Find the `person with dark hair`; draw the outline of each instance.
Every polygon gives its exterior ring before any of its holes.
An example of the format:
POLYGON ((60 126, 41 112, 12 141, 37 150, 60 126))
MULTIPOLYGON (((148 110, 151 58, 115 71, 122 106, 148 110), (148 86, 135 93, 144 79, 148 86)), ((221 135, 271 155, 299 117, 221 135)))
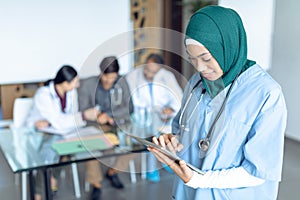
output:
MULTIPOLYGON (((117 58, 114 56, 109 56, 105 58, 104 57, 99 66, 101 72, 99 76, 94 76, 81 80, 81 85, 78 89, 79 105, 80 110, 83 110, 96 107, 99 109, 99 113, 97 121, 100 125, 107 125, 114 126, 118 123, 124 123, 130 119, 130 113, 134 110, 130 99, 128 86, 126 80, 119 75, 119 69, 120 67, 117 58)), ((101 190, 103 177, 100 163, 97 159, 86 163, 86 180, 91 184, 93 189, 89 199, 98 200, 101 196, 101 190)), ((106 176, 110 181, 112 186, 118 189, 122 189, 124 186, 120 180, 117 173, 124 170, 128 167, 130 159, 127 157, 118 157, 113 167, 107 169, 106 176)))
POLYGON ((66 130, 78 127, 86 126, 86 119, 97 119, 97 115, 98 113, 97 109, 92 108, 79 112, 77 97, 77 93, 76 88, 78 88, 80 84, 79 79, 77 72, 73 67, 68 65, 63 65, 59 70, 56 75, 54 79, 48 82, 48 84, 38 89, 35 94, 33 100, 33 106, 26 121, 27 126, 31 127, 40 128, 51 127, 58 130, 66 130))
MULTIPOLYGON (((147 121, 155 122, 154 114, 157 114, 161 120, 165 121, 165 127, 167 123, 171 124, 173 118, 179 110, 182 96, 182 90, 173 73, 164 67, 164 61, 161 55, 153 53, 146 57, 145 65, 136 68, 125 76, 126 78, 130 89, 134 107, 134 113, 143 113, 148 112, 154 118, 147 121)), ((153 182, 159 182, 160 180, 159 172, 156 159, 152 154, 147 154, 147 166, 146 179, 153 182)), ((146 137, 156 135, 158 130, 155 130, 154 123, 151 125, 144 125, 152 128, 149 130, 145 130, 146 137)), ((170 171, 168 167, 165 168, 170 171)), ((142 119, 136 119, 139 121, 142 119)), ((157 127, 159 130, 161 127, 157 127)))
POLYGON ((115 56, 110 56, 103 58, 99 66, 100 72, 101 72, 99 76, 94 76, 81 80, 81 87, 78 88, 79 98, 79 109, 82 110, 88 109, 96 106, 101 112, 98 118, 98 123, 103 124, 107 124, 112 125, 115 123, 113 118, 113 110, 118 110, 118 113, 114 113, 116 115, 125 114, 132 111, 132 104, 130 101, 130 97, 128 93, 128 85, 126 81, 119 74, 119 64, 115 56), (122 100, 118 106, 119 109, 110 107, 114 102, 111 101, 111 95, 115 90, 115 92, 119 91, 121 96, 120 97, 122 100))
POLYGON ((100 64, 99 66, 101 71, 103 74, 116 73, 118 74, 120 68, 117 58, 114 56, 110 56, 103 58, 103 59, 100 64))
POLYGON ((165 134, 153 138, 153 142, 177 154, 182 160, 174 160, 153 148, 148 148, 160 161, 170 166, 176 174, 171 195, 173 199, 235 200, 246 200, 261 199, 276 200, 282 171, 284 144, 284 136, 287 119, 287 111, 284 97, 281 86, 259 65, 254 61, 247 59, 247 38, 242 21, 238 13, 232 9, 219 6, 207 6, 194 13, 189 20, 184 41, 188 58, 197 71, 191 78, 185 90, 180 111, 173 121, 172 134, 165 134), (188 163, 201 170, 204 173, 199 172, 186 164, 188 163))
MULTIPOLYGON (((97 109, 93 108, 87 109, 81 112, 78 109, 77 93, 76 88, 80 85, 78 76, 77 72, 73 67, 68 65, 63 65, 58 71, 54 79, 46 82, 49 83, 39 88, 36 92, 33 98, 33 105, 28 117, 26 121, 26 126, 35 128, 40 129, 44 128, 49 127, 59 130, 67 130, 74 129, 78 127, 86 126, 86 120, 96 120, 99 113, 97 109)), ((42 189, 42 180, 39 172, 36 179, 35 198, 36 200, 41 199, 42 189)), ((58 174, 59 170, 53 170, 51 181, 51 187, 53 191, 57 190, 56 182, 56 178, 58 174)))
POLYGON ((158 54, 152 53, 148 55, 145 62, 148 63, 150 61, 151 61, 160 65, 163 65, 164 64, 164 60, 163 60, 162 56, 161 56, 158 54))

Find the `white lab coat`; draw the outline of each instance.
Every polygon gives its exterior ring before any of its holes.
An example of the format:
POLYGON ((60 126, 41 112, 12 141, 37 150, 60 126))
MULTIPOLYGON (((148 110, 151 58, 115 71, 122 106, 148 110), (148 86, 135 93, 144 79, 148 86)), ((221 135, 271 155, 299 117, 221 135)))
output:
POLYGON ((154 77, 153 84, 153 96, 150 95, 148 83, 144 76, 143 71, 144 67, 139 67, 132 71, 126 75, 126 79, 128 83, 130 89, 131 95, 133 102, 134 108, 140 107, 147 108, 154 108, 159 111, 165 107, 170 107, 175 111, 174 115, 179 111, 181 103, 182 94, 182 90, 177 81, 173 73, 163 68, 158 71, 154 77))
MULTIPOLYGON (((163 68, 160 69, 155 75, 152 84, 152 95, 151 95, 149 83, 145 78, 143 73, 144 67, 140 67, 135 69, 126 75, 126 79, 128 83, 134 108, 134 123, 139 125, 137 126, 147 127, 148 129, 144 129, 136 131, 141 136, 157 135, 161 131, 163 131, 164 127, 168 127, 168 123, 164 123, 160 120, 162 108, 168 107, 174 110, 173 114, 168 122, 170 126, 174 116, 176 115, 180 108, 183 93, 181 88, 178 83, 173 73, 163 68)), ((149 154, 147 158, 147 171, 151 172, 157 169, 155 155, 149 154)))
POLYGON ((33 106, 26 121, 26 125, 29 127, 33 127, 35 122, 42 120, 46 120, 50 123, 52 128, 59 130, 66 130, 84 126, 86 122, 82 118, 81 112, 78 112, 78 105, 77 94, 76 90, 69 91, 66 95, 66 106, 64 112, 62 109, 60 100, 55 90, 54 82, 50 82, 48 86, 43 86, 37 90, 34 96, 33 102, 33 106))

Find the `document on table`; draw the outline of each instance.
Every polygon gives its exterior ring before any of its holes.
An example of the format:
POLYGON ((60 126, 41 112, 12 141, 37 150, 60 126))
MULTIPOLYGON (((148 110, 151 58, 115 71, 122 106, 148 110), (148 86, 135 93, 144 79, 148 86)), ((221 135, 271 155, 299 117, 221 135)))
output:
POLYGON ((75 138, 66 139, 58 141, 52 144, 52 148, 60 155, 68 155, 76 153, 93 151, 98 150, 103 150, 110 149, 114 147, 114 144, 104 135, 106 134, 103 134, 99 135, 92 135, 75 138))
POLYGON ((67 139, 68 138, 79 137, 89 135, 99 134, 103 134, 103 131, 96 127, 92 126, 86 126, 88 127, 84 127, 73 129, 68 129, 62 130, 54 129, 53 127, 49 127, 40 129, 38 129, 39 132, 43 132, 51 134, 60 135, 67 139))

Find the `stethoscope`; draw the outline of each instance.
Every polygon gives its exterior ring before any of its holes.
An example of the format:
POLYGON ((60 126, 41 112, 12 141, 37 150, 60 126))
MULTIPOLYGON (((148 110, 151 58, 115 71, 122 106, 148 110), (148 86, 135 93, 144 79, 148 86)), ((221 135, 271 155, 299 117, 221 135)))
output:
MULTIPOLYGON (((212 133, 217 122, 221 115, 224 110, 226 103, 233 87, 240 73, 235 77, 235 78, 229 89, 215 118, 205 138, 199 140, 198 145, 199 148, 204 152, 206 152, 208 149, 210 145, 210 141, 212 133)), ((202 79, 200 79, 194 86, 191 91, 187 100, 184 106, 183 107, 179 120, 180 127, 185 130, 188 130, 182 122, 182 118, 186 109, 188 104, 189 104, 192 97, 193 93, 196 88, 202 81, 202 79)), ((207 89, 203 88, 199 100, 196 105, 187 121, 189 121, 193 115, 198 106, 202 99, 207 89)))
POLYGON ((113 87, 115 88, 110 89, 111 100, 111 104, 114 105, 120 105, 122 101, 123 92, 122 88, 118 87, 113 87))

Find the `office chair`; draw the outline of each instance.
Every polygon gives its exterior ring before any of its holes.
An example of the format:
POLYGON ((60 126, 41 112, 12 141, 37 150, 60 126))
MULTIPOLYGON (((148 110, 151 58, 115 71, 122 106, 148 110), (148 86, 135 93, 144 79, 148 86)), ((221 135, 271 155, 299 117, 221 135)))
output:
MULTIPOLYGON (((26 118, 31 108, 32 104, 32 98, 16 98, 14 102, 13 109, 13 121, 11 125, 10 126, 11 129, 18 129, 24 126, 26 118)), ((26 200, 27 196, 27 172, 22 172, 22 179, 21 177, 22 183, 22 199, 25 200, 26 200)), ((19 183, 18 181, 19 179, 19 174, 15 174, 15 182, 18 186, 19 183)))
MULTIPOLYGON (((26 98, 16 98, 14 102, 13 109, 13 122, 10 127, 13 129, 17 129, 21 128, 25 126, 25 121, 27 117, 32 106, 33 100, 32 98, 26 98)), ((81 196, 79 184, 78 172, 76 163, 71 163, 74 186, 74 189, 76 198, 80 198, 81 196)), ((27 172, 22 172, 22 200, 26 200, 27 194, 27 172)), ((16 174, 15 177, 15 183, 18 184, 19 177, 18 175, 20 174, 16 174)))
POLYGON ((32 98, 16 98, 14 102, 13 109, 13 121, 12 128, 20 128, 24 126, 25 124, 26 117, 27 117, 32 106, 33 100, 32 98))

